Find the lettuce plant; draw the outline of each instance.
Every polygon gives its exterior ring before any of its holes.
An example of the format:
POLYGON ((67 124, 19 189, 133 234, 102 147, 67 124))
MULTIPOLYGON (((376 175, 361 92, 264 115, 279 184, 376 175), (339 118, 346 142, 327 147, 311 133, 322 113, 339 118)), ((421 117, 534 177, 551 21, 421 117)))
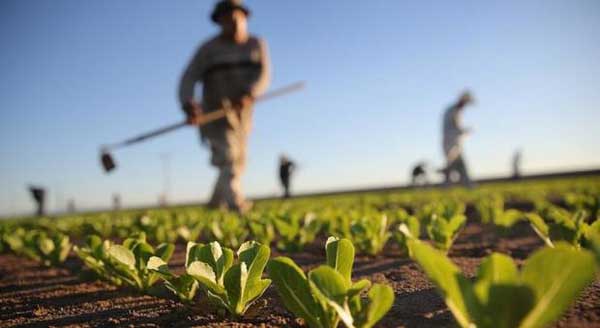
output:
POLYGON ((229 213, 217 213, 218 217, 212 220, 210 224, 210 231, 214 240, 219 241, 220 243, 232 248, 238 248, 242 243, 248 237, 249 233, 244 220, 241 220, 237 214, 229 213))
POLYGON ((428 236, 433 242, 435 247, 446 252, 449 250, 460 232, 466 223, 466 218, 463 214, 458 214, 448 218, 433 214, 426 228, 428 236))
POLYGON ((114 244, 108 240, 100 244, 98 238, 89 239, 89 247, 80 248, 76 248, 75 251, 89 268, 111 282, 118 282, 126 284, 141 291, 147 291, 158 280, 159 276, 156 272, 148 269, 148 263, 151 257, 156 256, 160 258, 165 262, 169 260, 174 250, 174 245, 164 243, 159 245, 156 249, 146 242, 146 236, 143 232, 136 236, 125 240, 122 245, 114 244))
POLYGON ((201 234, 206 224, 202 221, 199 221, 192 224, 179 226, 176 230, 178 236, 182 239, 187 242, 197 240, 201 234))
POLYGON ((98 235, 104 238, 109 238, 113 233, 113 228, 114 222, 106 217, 100 216, 92 221, 84 222, 81 227, 82 233, 85 235, 98 235))
POLYGON ((421 230, 421 226, 419 221, 416 217, 412 216, 408 216, 405 220, 401 221, 401 222, 396 231, 394 231, 393 235, 400 248, 400 250, 407 254, 409 251, 408 247, 407 242, 410 238, 419 238, 421 230))
POLYGON ((475 204, 476 208, 479 213, 481 221, 486 224, 491 223, 500 228, 507 229, 511 227, 519 221, 525 219, 524 213, 514 209, 509 209, 505 210, 504 205, 504 198, 498 194, 493 194, 488 197, 480 198, 475 204))
POLYGON ((590 213, 592 220, 600 219, 600 195, 597 191, 589 190, 581 190, 583 191, 567 193, 564 198, 565 202, 574 210, 586 210, 586 212, 590 213))
POLYGON ((586 248, 592 251, 596 256, 597 261, 600 266, 600 223, 599 225, 600 220, 596 222, 597 226, 596 228, 598 229, 590 229, 586 237, 586 248))
POLYGON ((172 217, 160 211, 150 211, 139 217, 135 224, 135 231, 139 231, 144 232, 148 239, 160 243, 172 243, 176 241, 178 236, 178 232, 172 225, 171 221, 172 217))
POLYGON ((248 224, 253 238, 257 241, 266 246, 270 246, 276 236, 275 229, 274 225, 272 221, 269 217, 263 217, 259 218, 250 218, 248 224))
POLYGON ((326 221, 325 227, 328 234, 333 236, 337 236, 341 238, 352 238, 352 234, 351 230, 352 222, 358 218, 358 213, 355 211, 337 211, 333 214, 325 217, 326 221))
POLYGON ((587 285, 593 281, 597 269, 593 255, 589 252, 576 250, 564 244, 560 244, 553 248, 545 248, 536 252, 526 260, 520 272, 512 259, 505 255, 495 253, 483 260, 473 281, 469 280, 443 253, 414 238, 408 241, 412 257, 420 266, 439 291, 460 326, 466 328, 541 328, 549 325, 565 311, 587 285))
POLYGON ((307 276, 289 257, 279 257, 270 261, 267 269, 286 308, 297 316, 302 318, 308 326, 315 328, 336 328, 341 320, 348 327, 372 327, 390 310, 395 296, 390 286, 375 284, 371 287, 371 282, 365 279, 352 283, 351 276, 355 250, 350 240, 331 237, 327 240, 326 248, 327 265, 322 265, 310 271, 307 276), (367 299, 361 299, 360 293, 367 290, 367 299))
POLYGON ((54 265, 58 265, 65 261, 71 249, 72 245, 69 240, 69 236, 59 233, 55 233, 51 236, 42 233, 35 239, 36 247, 39 252, 39 256, 43 264, 47 266, 54 265))
POLYGON ((465 210, 466 206, 463 202, 455 201, 438 201, 430 203, 424 205, 419 208, 416 214, 420 221, 425 225, 429 225, 434 216, 441 217, 448 219, 460 215, 464 215, 465 210))
POLYGON ((414 216, 409 215, 407 211, 403 209, 395 210, 395 220, 396 224, 393 229, 392 236, 399 246, 401 251, 408 254, 408 249, 406 244, 407 238, 406 234, 402 232, 401 226, 406 226, 405 231, 408 231, 408 235, 419 238, 421 233, 421 224, 418 218, 414 216))
POLYGON ((352 237, 352 239, 356 245, 357 249, 371 255, 375 255, 382 251, 386 243, 391 236, 389 229, 389 223, 387 215, 378 213, 378 214, 371 216, 363 216, 359 219, 353 222, 350 229, 352 237))
POLYGON ((186 274, 198 281, 207 294, 209 298, 226 309, 234 316, 242 316, 255 301, 263 294, 270 284, 271 280, 262 278, 262 274, 270 256, 270 248, 253 241, 249 241, 242 244, 237 252, 238 263, 234 264, 234 253, 231 249, 221 247, 218 242, 212 242, 206 245, 202 244, 188 243, 186 262, 186 274))
POLYGON ((26 245, 26 239, 31 239, 31 237, 26 237, 26 235, 31 234, 31 230, 28 234, 23 228, 19 227, 10 232, 8 231, 3 235, 3 240, 6 244, 10 250, 17 254, 27 256, 31 258, 33 256, 37 256, 35 253, 31 254, 27 254, 28 251, 26 245))
POLYGON ((59 265, 65 261, 71 249, 71 244, 68 236, 58 232, 50 233, 37 229, 26 231, 21 228, 17 228, 13 233, 5 233, 4 240, 14 253, 24 255, 47 266, 55 265, 59 265))
POLYGON ((323 223, 318 219, 314 213, 310 212, 303 215, 292 213, 274 219, 274 224, 280 238, 277 244, 277 248, 290 252, 301 251, 305 245, 313 241, 316 237, 323 227, 323 223))
POLYGON ((561 208, 553 207, 544 212, 545 219, 540 215, 536 213, 527 213, 526 216, 530 223, 533 229, 538 235, 548 246, 553 247, 556 241, 562 241, 567 243, 576 248, 580 248, 584 242, 589 229, 596 229, 600 224, 595 223, 590 226, 585 221, 586 213, 582 209, 573 214, 561 208))
MULTIPOLYGON (((160 278, 164 280, 166 288, 170 290, 184 303, 191 303, 196 295, 199 285, 197 281, 190 275, 187 272, 179 276, 170 272, 167 262, 159 257, 153 256, 148 260, 148 269, 154 272, 160 276, 160 278)), ((190 250, 196 245, 192 242, 188 242, 188 245, 186 253, 186 269, 190 261, 190 250)))
POLYGON ((475 207, 479 215, 480 219, 482 223, 487 224, 492 223, 494 218, 498 212, 504 211, 504 200, 501 195, 497 194, 493 194, 491 195, 486 195, 482 197, 475 202, 475 207))
POLYGON ((103 241, 98 235, 92 235, 87 237, 84 245, 80 246, 75 245, 73 249, 77 256, 83 261, 85 266, 91 270, 100 278, 108 281, 115 285, 119 286, 123 283, 116 272, 114 272, 110 263, 108 254, 108 250, 111 244, 110 240, 103 241))
POLYGON ((514 209, 507 209, 497 213, 494 217, 492 222, 496 226, 503 229, 509 229, 518 222, 525 219, 524 213, 518 210, 514 209))

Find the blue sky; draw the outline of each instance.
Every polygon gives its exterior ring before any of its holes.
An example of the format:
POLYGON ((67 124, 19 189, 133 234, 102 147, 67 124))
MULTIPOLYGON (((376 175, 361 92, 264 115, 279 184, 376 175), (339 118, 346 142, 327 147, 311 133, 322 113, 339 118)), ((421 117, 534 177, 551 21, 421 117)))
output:
MULTIPOLYGON (((268 40, 273 64, 273 88, 302 79, 308 83, 305 91, 258 106, 244 186, 250 196, 279 192, 275 172, 278 154, 285 151, 301 165, 293 185, 297 191, 305 191, 406 183, 409 169, 417 160, 426 160, 437 168, 443 161, 440 142, 441 113, 463 88, 471 88, 478 102, 466 112, 464 122, 475 130, 465 144, 465 154, 474 177, 509 173, 512 151, 522 147, 524 171, 531 172, 600 166, 600 118, 600 41, 600 4, 597 0, 475 1, 326 1, 245 1, 254 10, 249 29, 268 40)), ((0 1, 0 158, 0 215, 31 211, 33 207, 24 186, 32 182, 50 188, 50 210, 63 210, 68 199, 74 198, 78 208, 110 207, 112 193, 119 192, 126 206, 156 203, 163 184, 160 154, 169 154, 171 171, 170 199, 175 202, 202 201, 209 195, 217 172, 208 165, 209 152, 199 146, 196 132, 192 128, 114 153, 120 168, 111 175, 103 175, 97 159, 99 145, 112 142, 182 119, 176 99, 176 87, 181 71, 199 43, 218 31, 207 18, 214 2, 205 0, 56 1, 6 0, 0 1)))

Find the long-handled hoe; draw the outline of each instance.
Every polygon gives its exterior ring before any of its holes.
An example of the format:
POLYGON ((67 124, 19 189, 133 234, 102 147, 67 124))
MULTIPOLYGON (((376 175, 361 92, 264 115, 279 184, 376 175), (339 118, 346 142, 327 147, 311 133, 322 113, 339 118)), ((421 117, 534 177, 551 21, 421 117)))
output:
MULTIPOLYGON (((101 146, 100 156, 102 167, 107 174, 116 168, 116 163, 110 151, 136 144, 149 139, 155 137, 171 132, 188 125, 186 121, 176 123, 130 138, 118 143, 101 146)), ((285 95, 299 90, 304 87, 304 82, 297 82, 267 93, 257 98, 255 102, 261 102, 285 95)), ((226 106, 227 107, 215 111, 202 114, 199 125, 204 125, 222 118, 226 116, 232 109, 226 106)))

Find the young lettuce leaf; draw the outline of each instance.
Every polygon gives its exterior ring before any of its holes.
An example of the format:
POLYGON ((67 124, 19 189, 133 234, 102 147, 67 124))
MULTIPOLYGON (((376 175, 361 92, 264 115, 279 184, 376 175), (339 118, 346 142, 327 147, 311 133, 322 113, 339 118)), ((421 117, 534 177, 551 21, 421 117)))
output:
POLYGON ((589 230, 594 228, 585 222, 586 211, 581 210, 572 214, 565 210, 557 208, 551 208, 544 212, 545 218, 536 213, 527 213, 526 216, 534 230, 538 235, 549 247, 553 247, 555 242, 561 241, 569 244, 576 248, 580 248, 584 242, 589 230))
POLYGON ((435 247, 447 253, 451 247, 460 232, 466 223, 466 216, 459 214, 447 218, 434 214, 431 218, 429 223, 426 228, 429 237, 434 243, 435 247))
POLYGON ((204 288, 209 298, 226 309, 234 316, 242 316, 248 309, 264 292, 270 284, 271 280, 262 278, 262 274, 270 256, 270 248, 254 241, 250 241, 242 244, 237 252, 238 263, 234 264, 234 254, 232 250, 227 248, 222 248, 218 242, 212 242, 207 245, 188 243, 188 253, 186 257, 186 273, 197 281, 204 288))
POLYGON ((269 275, 273 280, 278 292, 286 307, 297 316, 303 318, 308 326, 320 328, 338 327, 340 320, 348 327, 373 327, 391 308, 394 298, 393 290, 388 286, 376 284, 370 289, 367 299, 362 300, 360 295, 362 290, 367 290, 372 284, 367 280, 361 280, 352 284, 351 276, 355 250, 350 240, 330 237, 326 244, 326 251, 327 265, 322 265, 310 271, 307 276, 292 260, 286 257, 279 257, 270 261, 268 267, 269 275))
POLYGON ((197 281, 193 277, 186 273, 180 276, 171 273, 166 262, 159 257, 153 256, 148 262, 148 269, 156 273, 159 277, 165 281, 165 286, 170 290, 184 303, 191 303, 196 295, 199 285, 197 281))
POLYGON ((474 282, 469 281, 445 255, 413 237, 408 242, 411 252, 411 256, 421 267, 435 285, 461 327, 498 328, 539 328, 544 327, 556 320, 576 298, 579 293, 594 279, 596 268, 593 255, 586 251, 576 250, 564 244, 559 244, 554 248, 545 248, 533 254, 525 263, 520 273, 511 258, 505 255, 495 253, 484 260, 480 266, 474 282))
POLYGON ((146 237, 145 233, 141 233, 133 237, 125 240, 122 245, 114 244, 107 240, 102 243, 99 237, 93 236, 89 238, 87 247, 79 248, 75 248, 75 251, 88 267, 100 276, 107 280, 119 285, 123 283, 141 291, 146 291, 159 280, 159 275, 154 271, 148 269, 148 263, 151 257, 155 256, 166 262, 171 256, 175 247, 171 244, 161 244, 156 249, 146 242, 146 237))

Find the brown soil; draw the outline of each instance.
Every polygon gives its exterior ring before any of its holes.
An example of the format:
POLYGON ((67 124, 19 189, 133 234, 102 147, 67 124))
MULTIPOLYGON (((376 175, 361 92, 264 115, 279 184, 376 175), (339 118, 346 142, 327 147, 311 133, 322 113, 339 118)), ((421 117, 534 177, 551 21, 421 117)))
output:
MULTIPOLYGON (((208 327, 299 327, 302 323, 285 310, 272 287, 243 320, 229 320, 200 301, 190 309, 173 299, 165 290, 157 290, 158 297, 143 295, 126 288, 116 288, 106 283, 87 279, 77 273, 81 263, 77 258, 71 256, 63 268, 46 268, 34 262, 12 255, 0 255, 0 327, 49 327, 53 326, 70 327, 187 327, 191 326, 208 327)), ((403 256, 391 241, 390 246, 378 257, 357 256, 353 278, 367 277, 376 282, 384 282, 394 287, 396 298, 393 307, 378 326, 383 327, 455 327, 452 316, 441 298, 416 264, 403 256)), ((453 260, 468 275, 473 275, 482 258, 494 251, 509 254, 519 262, 526 258, 531 252, 542 246, 542 242, 533 234, 527 224, 519 224, 507 234, 499 234, 489 227, 474 223, 469 223, 456 242, 450 254, 453 260)), ((595 283, 586 289, 574 306, 556 323, 556 327, 600 327, 600 278, 595 283)), ((324 262, 323 241, 319 240, 302 252, 290 255, 306 270, 324 262)), ((178 245, 171 263, 177 271, 181 270, 184 262, 185 245, 178 245)), ((274 250, 273 256, 282 255, 274 250)))

